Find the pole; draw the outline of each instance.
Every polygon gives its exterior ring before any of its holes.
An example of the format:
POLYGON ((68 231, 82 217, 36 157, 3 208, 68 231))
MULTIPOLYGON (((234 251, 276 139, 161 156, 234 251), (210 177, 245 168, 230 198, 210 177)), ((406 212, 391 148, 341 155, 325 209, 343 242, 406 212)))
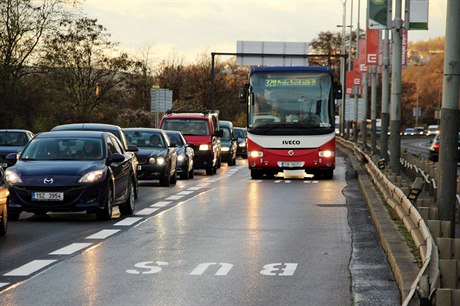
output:
POLYGON ((440 220, 446 220, 451 221, 451 237, 455 237, 456 185, 458 132, 460 132, 460 124, 458 119, 460 118, 460 95, 459 91, 460 87, 460 1, 456 0, 448 0, 447 5, 447 12, 444 67, 443 88, 442 111, 440 130, 441 135, 439 157, 439 166, 440 172, 439 179, 438 200, 439 216, 440 220))
POLYGON ((354 121, 353 130, 353 142, 357 143, 358 139, 358 113, 359 115, 358 111, 359 103, 358 98, 360 90, 360 87, 358 86, 353 86, 353 88, 355 99, 354 121))
MULTIPOLYGON (((342 102, 340 110, 340 135, 345 136, 345 115, 346 111, 345 102, 346 92, 345 75, 345 71, 346 59, 342 57, 341 58, 341 73, 342 95, 342 102)), ((346 4, 347 0, 342 0, 343 7, 342 30, 341 54, 345 54, 345 46, 346 24, 346 4)))
POLYGON ((369 69, 371 69, 371 153, 375 155, 376 149, 376 130, 377 108, 377 66, 373 66, 369 69))
POLYGON ((352 52, 352 34, 353 30, 352 26, 353 22, 353 0, 351 0, 350 17, 350 28, 349 47, 349 54, 348 71, 350 71, 353 69, 352 52))
POLYGON ((215 109, 216 96, 215 91, 215 53, 211 53, 212 60, 211 61, 211 83, 212 81, 211 88, 211 99, 212 111, 216 110, 215 109))
POLYGON ((388 160, 388 138, 389 116, 389 50, 388 46, 389 42, 389 30, 385 28, 384 33, 384 43, 382 75, 382 96, 381 119, 381 135, 380 148, 381 146, 380 156, 386 160, 388 160))
POLYGON ((402 21, 401 17, 402 11, 402 5, 401 0, 396 0, 395 5, 395 15, 394 24, 392 32, 393 53, 392 54, 391 99, 391 111, 390 134, 390 145, 391 159, 390 166, 393 173, 400 176, 400 137, 401 115, 401 74, 402 40, 402 21))
POLYGON ((367 115, 369 91, 368 88, 368 72, 363 73, 363 85, 364 89, 363 96, 363 117, 361 123, 361 131, 363 147, 363 150, 366 150, 367 146, 367 121, 368 113, 367 115))

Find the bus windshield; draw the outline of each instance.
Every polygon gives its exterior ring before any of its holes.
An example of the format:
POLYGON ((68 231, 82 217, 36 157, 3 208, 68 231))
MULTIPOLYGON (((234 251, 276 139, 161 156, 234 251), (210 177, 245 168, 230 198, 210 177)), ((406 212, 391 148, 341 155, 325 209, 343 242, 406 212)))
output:
POLYGON ((249 128, 254 129, 264 129, 268 128, 273 129, 280 128, 284 129, 289 128, 298 129, 306 128, 325 129, 329 130, 334 127, 334 105, 332 97, 332 78, 330 74, 325 72, 293 71, 266 71, 262 72, 253 73, 251 77, 251 83, 252 91, 249 114, 249 128))

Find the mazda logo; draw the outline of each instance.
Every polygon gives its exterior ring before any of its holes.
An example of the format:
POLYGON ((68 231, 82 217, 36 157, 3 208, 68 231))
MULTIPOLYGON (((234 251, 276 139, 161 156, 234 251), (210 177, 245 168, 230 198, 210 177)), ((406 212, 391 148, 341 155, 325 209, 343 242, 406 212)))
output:
POLYGON ((43 184, 52 184, 54 182, 53 178, 45 178, 43 182, 45 183, 43 184))
POLYGON ((294 151, 292 150, 290 150, 287 152, 289 156, 293 156, 294 155, 294 151))

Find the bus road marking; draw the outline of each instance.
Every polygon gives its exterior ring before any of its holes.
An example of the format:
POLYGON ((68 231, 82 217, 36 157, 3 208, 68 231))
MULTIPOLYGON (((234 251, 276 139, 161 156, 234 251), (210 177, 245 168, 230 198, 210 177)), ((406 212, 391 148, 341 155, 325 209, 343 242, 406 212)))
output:
POLYGON ((219 265, 221 266, 214 275, 219 276, 226 276, 233 267, 233 265, 228 263, 201 263, 189 274, 192 275, 201 275, 211 266, 215 265, 219 265))

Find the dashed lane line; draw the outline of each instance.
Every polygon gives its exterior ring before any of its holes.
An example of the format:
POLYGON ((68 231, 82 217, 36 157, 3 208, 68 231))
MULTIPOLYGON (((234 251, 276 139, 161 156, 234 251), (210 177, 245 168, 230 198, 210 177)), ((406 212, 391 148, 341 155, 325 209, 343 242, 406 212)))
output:
POLYGON ((0 283, 0 290, 3 286, 4 287, 10 284, 11 283, 0 283))
POLYGON ((24 265, 5 274, 3 275, 6 276, 28 276, 52 264, 58 260, 34 260, 24 265))
POLYGON ((70 255, 81 250, 86 248, 92 245, 92 243, 73 243, 67 246, 50 253, 48 254, 51 255, 70 255))
POLYGON ((104 239, 115 234, 116 233, 120 231, 120 229, 105 229, 96 233, 85 238, 86 239, 104 239))
POLYGON ((138 212, 134 214, 136 215, 140 215, 144 216, 146 215, 150 215, 160 209, 158 208, 146 208, 141 210, 138 212))
POLYGON ((171 196, 165 199, 168 200, 173 200, 171 201, 175 200, 178 200, 182 198, 184 196, 180 195, 175 195, 171 196))
POLYGON ((176 194, 178 195, 189 195, 193 193, 195 191, 182 191, 178 193, 176 194))
POLYGON ((114 226, 130 226, 139 221, 143 219, 140 217, 128 217, 114 224, 114 226))
POLYGON ((172 203, 172 201, 159 201, 149 207, 157 207, 161 208, 166 206, 172 203))

